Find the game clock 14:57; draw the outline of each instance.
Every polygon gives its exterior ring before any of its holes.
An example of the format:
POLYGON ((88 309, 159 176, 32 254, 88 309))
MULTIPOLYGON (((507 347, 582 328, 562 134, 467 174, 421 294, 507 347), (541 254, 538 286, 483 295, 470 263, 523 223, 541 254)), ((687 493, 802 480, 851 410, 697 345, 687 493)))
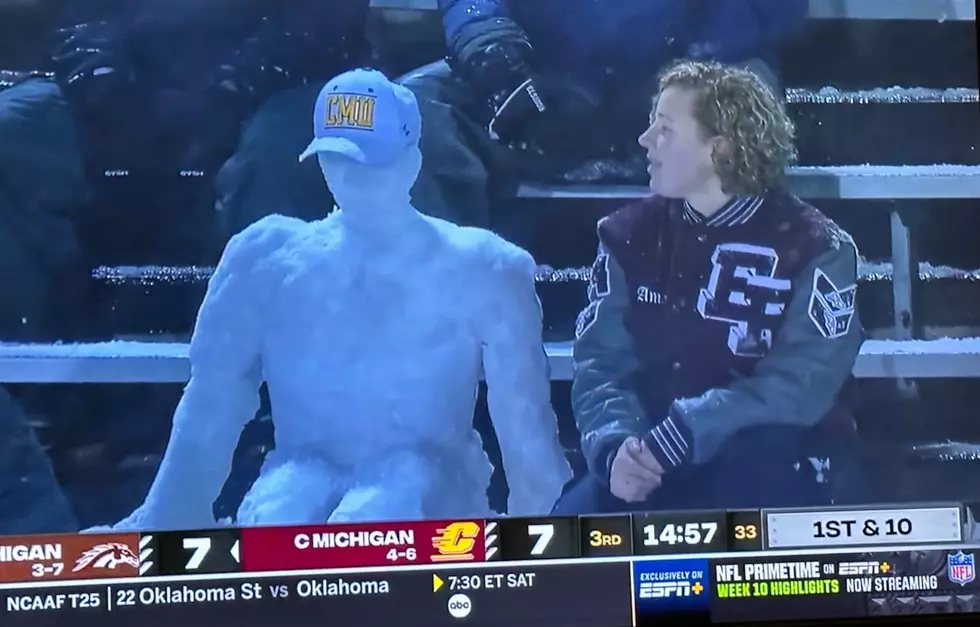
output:
POLYGON ((681 512, 673 513, 665 512, 661 513, 634 514, 633 521, 634 553, 650 555, 658 554, 703 553, 724 551, 727 543, 726 518, 724 512, 681 512))

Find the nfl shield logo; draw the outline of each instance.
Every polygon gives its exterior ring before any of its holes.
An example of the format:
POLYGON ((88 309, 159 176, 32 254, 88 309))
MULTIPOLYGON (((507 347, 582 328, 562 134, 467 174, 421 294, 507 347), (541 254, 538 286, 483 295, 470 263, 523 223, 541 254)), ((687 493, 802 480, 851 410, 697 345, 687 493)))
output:
POLYGON ((975 569, 974 554, 964 554, 961 550, 955 554, 947 555, 947 570, 948 578, 951 582, 963 586, 975 580, 975 569))

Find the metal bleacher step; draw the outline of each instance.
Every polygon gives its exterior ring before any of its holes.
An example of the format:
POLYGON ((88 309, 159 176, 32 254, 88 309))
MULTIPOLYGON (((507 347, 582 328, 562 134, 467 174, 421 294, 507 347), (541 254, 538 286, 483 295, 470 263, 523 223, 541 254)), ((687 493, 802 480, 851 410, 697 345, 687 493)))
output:
MULTIPOLYGON (((185 383, 190 373, 187 344, 181 337, 138 336, 134 339, 72 344, 0 344, 0 383, 185 383)), ((972 337, 902 340, 877 335, 865 344, 854 370, 856 376, 866 378, 962 378, 980 376, 980 338, 972 337)), ((118 266, 96 268, 92 274, 96 280, 110 284, 139 286, 144 290, 157 285, 204 284, 215 268, 206 266, 118 266)), ((919 267, 920 280, 927 281, 947 280, 973 282, 980 280, 980 269, 963 269, 922 263, 919 267)), ((572 377, 571 345, 568 341, 546 344, 553 380, 568 380, 572 377)), ((556 268, 540 265, 536 278, 539 283, 582 283, 588 280, 589 267, 556 268)), ((892 263, 862 260, 858 268, 863 283, 894 280, 892 263)))
MULTIPOLYGON (((187 343, 118 340, 98 343, 66 344, 0 344, 0 383, 184 383, 189 379, 190 367, 187 343)), ((863 346, 854 368, 854 376, 862 378, 957 378, 980 377, 980 338, 949 339, 933 340, 867 340, 863 346)), ((572 375, 571 342, 546 343, 553 381, 570 380, 572 375)))
POLYGON ((975 21, 976 7, 973 0, 810 0, 809 17, 816 19, 888 20, 975 21))
MULTIPOLYGON (((172 266, 150 265, 140 266, 129 265, 125 266, 99 266, 92 271, 92 278, 98 281, 116 285, 131 284, 147 287, 159 284, 187 284, 208 282, 215 270, 215 266, 172 266)), ((980 268, 963 268, 919 262, 919 277, 922 281, 953 280, 980 282, 980 268)), ((545 264, 537 265, 536 278, 537 283, 562 283, 575 282, 584 283, 589 280, 590 266, 583 266, 558 268, 545 264)), ((861 259, 858 264, 858 277, 861 282, 888 281, 893 279, 894 269, 891 262, 861 259)))
MULTIPOLYGON (((185 344, 182 337, 166 338, 147 336, 154 338, 71 345, 0 345, 0 381, 44 383, 65 382, 140 382, 175 383, 185 381, 189 371, 185 344)), ((923 335, 925 342, 904 342, 890 334, 886 328, 875 328, 855 369, 856 375, 864 377, 968 377, 980 374, 980 340, 974 327, 953 328, 938 327, 923 335), (962 339, 949 340, 950 336, 962 339)), ((119 266, 95 268, 93 278, 109 284, 138 286, 142 291, 158 285, 204 284, 209 278, 214 268, 206 266, 119 266)), ((920 263, 919 277, 923 282, 946 281, 973 283, 980 279, 980 269, 966 269, 920 263)), ((539 285, 585 283, 591 269, 584 267, 556 268, 542 264, 536 276, 539 285)), ((553 379, 566 380, 571 377, 570 345, 558 341, 548 345, 553 379)), ((894 270, 891 262, 863 261, 859 265, 860 280, 865 283, 894 281, 894 270)))
POLYGON ((969 104, 978 102, 978 89, 970 87, 939 89, 924 87, 907 87, 897 86, 882 88, 851 90, 840 89, 832 86, 826 86, 819 89, 801 88, 786 88, 785 93, 786 102, 791 105, 814 104, 969 104))
MULTIPOLYGON (((975 20, 975 4, 972 0, 810 0, 810 17, 816 19, 902 20, 931 20, 942 21, 953 20, 964 21, 975 20)), ((415 10, 431 11, 438 9, 438 0, 371 0, 371 7, 378 9, 415 10)))
MULTIPOLYGON (((963 199, 980 197, 980 166, 947 164, 929 165, 885 166, 868 165, 852 166, 799 166, 790 168, 787 173, 789 187, 798 196, 811 199, 963 199)), ((650 191, 643 185, 570 185, 525 183, 518 188, 518 196, 524 198, 553 198, 634 199, 646 197, 650 191)))

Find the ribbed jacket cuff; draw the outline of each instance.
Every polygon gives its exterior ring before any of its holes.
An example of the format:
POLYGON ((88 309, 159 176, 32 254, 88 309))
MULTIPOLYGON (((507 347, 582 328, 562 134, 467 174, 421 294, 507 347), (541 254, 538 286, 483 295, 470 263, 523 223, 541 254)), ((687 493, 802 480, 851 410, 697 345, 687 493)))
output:
POLYGON ((646 444, 666 472, 684 465, 690 459, 692 448, 692 434, 680 419, 671 415, 652 429, 644 438, 646 444))

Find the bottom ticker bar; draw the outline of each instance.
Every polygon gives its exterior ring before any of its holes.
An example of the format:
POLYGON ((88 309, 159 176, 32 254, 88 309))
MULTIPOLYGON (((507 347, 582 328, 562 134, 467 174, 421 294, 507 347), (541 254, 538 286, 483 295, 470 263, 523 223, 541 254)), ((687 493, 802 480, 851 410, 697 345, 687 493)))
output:
POLYGON ((628 562, 591 564, 483 567, 471 569, 393 570, 370 573, 314 573, 302 576, 278 577, 240 574, 205 577, 105 581, 94 584, 8 587, 0 590, 0 623, 5 627, 53 627, 71 623, 75 627, 127 627, 137 622, 144 627, 190 627, 219 624, 252 625, 288 624, 294 627, 322 625, 327 616, 331 625, 397 624, 409 627, 433 627, 455 625, 463 617, 469 626, 497 627, 508 624, 537 624, 570 627, 605 627, 631 624, 630 574, 628 562))

